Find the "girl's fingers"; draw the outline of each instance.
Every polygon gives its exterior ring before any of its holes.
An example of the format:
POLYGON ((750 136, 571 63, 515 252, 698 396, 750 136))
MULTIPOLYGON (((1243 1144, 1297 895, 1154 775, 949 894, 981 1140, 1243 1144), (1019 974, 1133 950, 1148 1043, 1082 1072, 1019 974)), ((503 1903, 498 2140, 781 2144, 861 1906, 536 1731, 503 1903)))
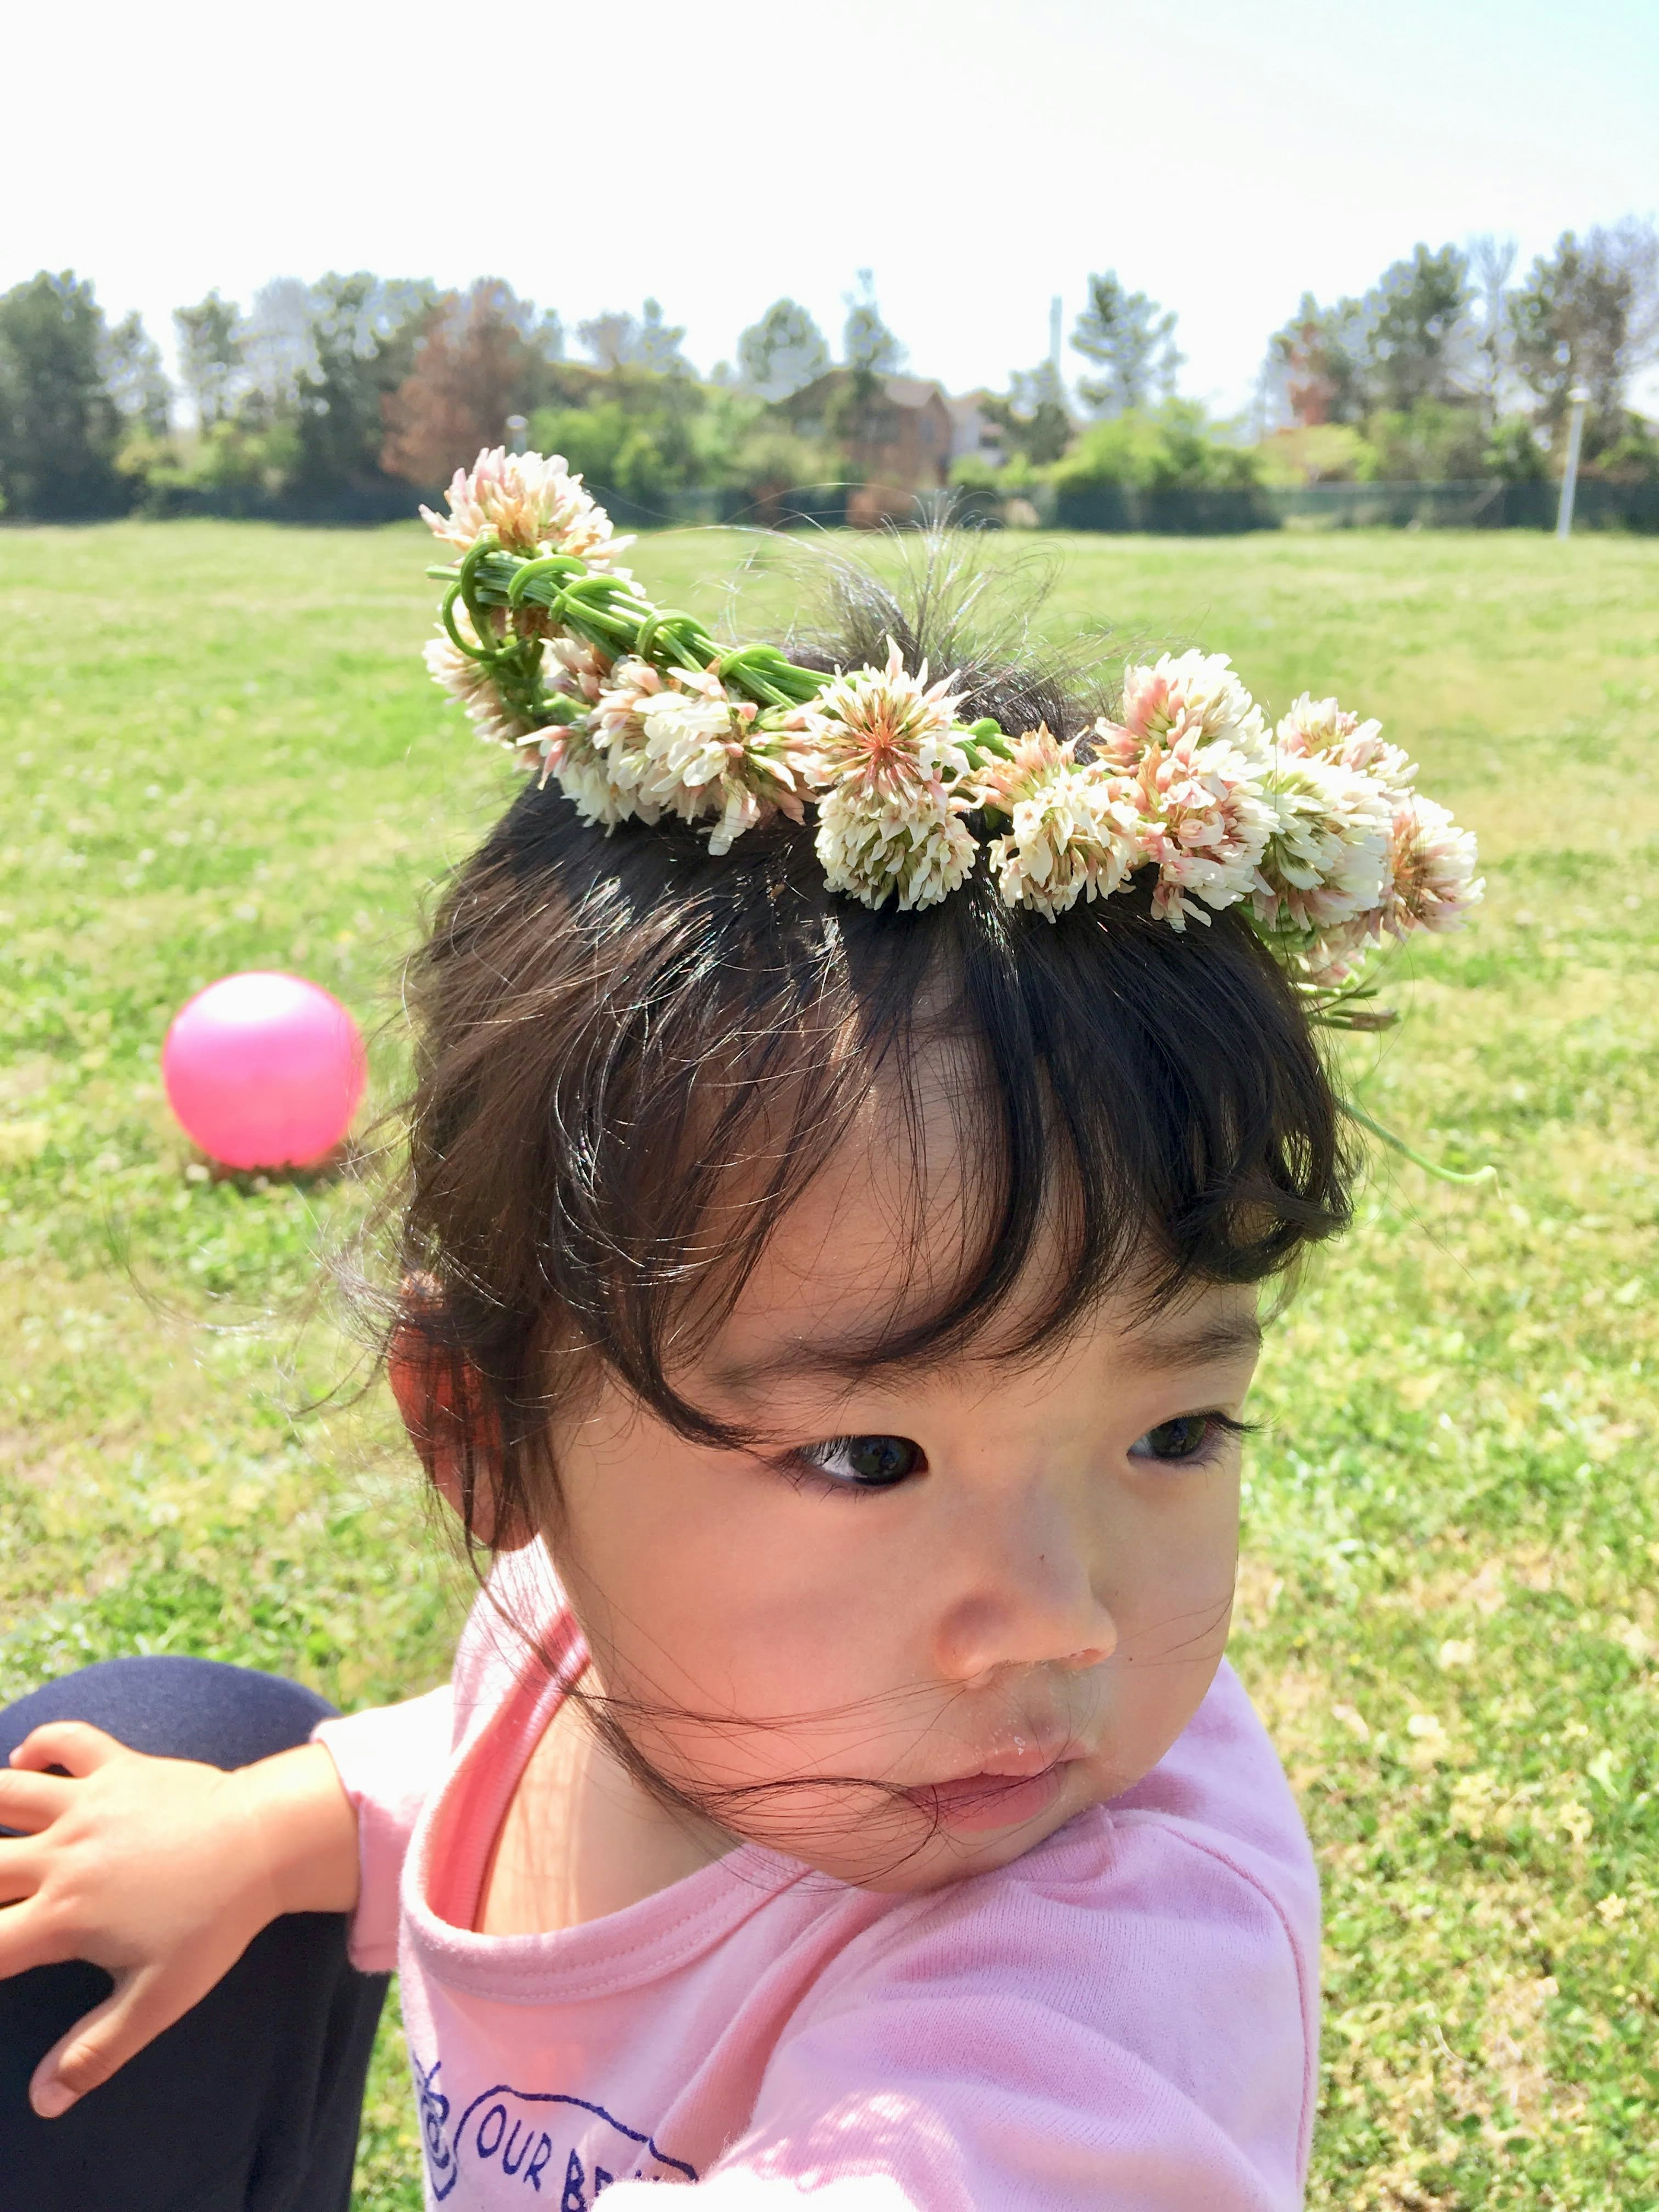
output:
POLYGON ((30 2102, 37 2115, 56 2118, 87 2094, 106 2081, 130 2059, 181 2017, 205 1991, 155 1971, 140 1970, 118 1978, 111 1997, 81 2018, 39 2063, 29 2084, 30 2102))
POLYGON ((40 1771, 59 1766, 77 1779, 92 1772, 114 1757, 125 1754, 126 1747, 105 1732, 88 1723, 69 1721, 47 1723, 32 1732, 10 1754, 12 1770, 40 1771))
POLYGON ((24 1900, 0 1911, 0 1981, 40 1966, 61 1963, 65 1954, 61 1943, 54 1944, 31 1900, 24 1900))
MULTIPOLYGON (((40 1887, 40 1855, 29 1847, 29 1838, 0 1838, 0 1906, 11 1905, 33 1894, 40 1887)), ((0 1921, 0 1938, 8 1923, 0 1921)), ((8 1970, 0 1963, 0 1975, 8 1970)))
POLYGON ((62 1778, 26 1770, 0 1768, 0 1827, 34 1834, 50 1826, 63 1809, 75 1784, 62 1778))

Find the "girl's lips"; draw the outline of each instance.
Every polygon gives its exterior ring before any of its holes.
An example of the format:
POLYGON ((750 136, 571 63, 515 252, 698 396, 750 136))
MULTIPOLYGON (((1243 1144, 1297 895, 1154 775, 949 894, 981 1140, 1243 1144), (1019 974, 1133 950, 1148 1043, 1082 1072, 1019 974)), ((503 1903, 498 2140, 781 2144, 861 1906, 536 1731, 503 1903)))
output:
POLYGON ((1026 1776, 983 1772, 908 1790, 904 1794, 941 1826, 960 1833, 986 1832, 1031 1820, 1048 1810, 1063 1789, 1072 1761, 1062 1759, 1026 1776))

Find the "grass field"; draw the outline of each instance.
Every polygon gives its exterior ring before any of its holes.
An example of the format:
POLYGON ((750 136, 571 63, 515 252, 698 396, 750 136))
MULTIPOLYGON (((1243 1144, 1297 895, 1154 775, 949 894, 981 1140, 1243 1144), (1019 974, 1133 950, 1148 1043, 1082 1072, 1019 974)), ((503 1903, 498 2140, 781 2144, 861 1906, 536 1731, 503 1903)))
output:
MULTIPOLYGON (((1328 1891, 1326 2071, 1311 2201, 1320 2208, 1627 2208, 1657 2204, 1659 1438, 1659 544, 1405 534, 1212 541, 1045 540, 1063 563, 1047 622, 1224 649, 1275 709, 1310 683, 1378 714, 1423 762, 1426 785, 1480 833, 1492 887, 1479 927, 1395 970, 1404 1029, 1354 1054, 1350 1077, 1370 1109, 1454 1164, 1498 1162, 1500 1188, 1466 1192, 1381 1167, 1351 1239, 1320 1262, 1274 1336, 1260 1395, 1236 1655, 1277 1737, 1315 1834, 1328 1891)), ((318 1249, 361 1212, 363 1182, 208 1181, 166 1115, 156 1054, 171 1011, 228 969, 277 964, 315 976, 374 1023, 377 1093, 397 1091, 396 970, 427 887, 503 801, 509 772, 462 734, 418 664, 430 607, 423 532, 325 533, 179 524, 0 533, 0 1698, 94 1657, 136 1650, 189 1651, 295 1673, 346 1705, 390 1698, 441 1678, 462 1595, 396 1451, 380 1392, 305 1407, 353 1371, 350 1348, 302 1307, 318 1249)), ((380 2212, 418 2205, 414 2131, 390 2027, 371 2094, 357 2203, 380 2212)), ((696 532, 645 542, 635 565, 665 597, 713 611, 744 543, 696 532)), ((788 588, 766 561, 750 580, 754 621, 788 588)))

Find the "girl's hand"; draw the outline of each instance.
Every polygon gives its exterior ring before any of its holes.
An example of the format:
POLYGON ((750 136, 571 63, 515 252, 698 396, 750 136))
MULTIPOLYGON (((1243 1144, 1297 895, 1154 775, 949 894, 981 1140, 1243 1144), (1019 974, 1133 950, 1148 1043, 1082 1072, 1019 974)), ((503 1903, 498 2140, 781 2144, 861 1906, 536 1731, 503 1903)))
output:
POLYGON ((25 1832, 0 1843, 0 1979, 61 1960, 88 1960, 112 1975, 115 1988, 42 2058, 30 2082, 30 2103, 42 2118, 58 2116, 195 2005, 230 1968, 264 1925, 288 1911, 349 1911, 358 1892, 356 1817, 325 1747, 310 1744, 236 1771, 132 1752, 90 1724, 61 1722, 34 1730, 0 1770, 0 1826, 25 1832))

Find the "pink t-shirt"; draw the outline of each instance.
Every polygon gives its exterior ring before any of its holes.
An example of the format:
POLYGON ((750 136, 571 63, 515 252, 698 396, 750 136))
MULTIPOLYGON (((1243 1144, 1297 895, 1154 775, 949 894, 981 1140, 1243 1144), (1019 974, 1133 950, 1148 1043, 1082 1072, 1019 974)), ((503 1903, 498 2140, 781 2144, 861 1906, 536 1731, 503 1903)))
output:
POLYGON ((1009 1866, 918 1897, 865 1892, 750 1846, 624 1911, 556 1934, 490 1936, 471 1929, 490 1847, 520 1771, 584 1654, 538 1547, 504 1577, 513 1613, 540 1601, 552 1672, 482 1599, 465 1629, 451 1685, 422 1698, 320 1727, 361 1819, 362 1882, 352 1955, 366 1971, 397 1967, 422 2124, 428 2204, 474 2212, 545 2204, 565 2212, 644 2207, 649 2184, 691 2188, 711 2212, 1269 2212, 1301 2206, 1316 2084, 1318 1889, 1310 1846, 1277 1758, 1237 1679, 1224 1664, 1198 1714, 1159 1766, 1132 1790, 1078 1817, 1009 1866))

